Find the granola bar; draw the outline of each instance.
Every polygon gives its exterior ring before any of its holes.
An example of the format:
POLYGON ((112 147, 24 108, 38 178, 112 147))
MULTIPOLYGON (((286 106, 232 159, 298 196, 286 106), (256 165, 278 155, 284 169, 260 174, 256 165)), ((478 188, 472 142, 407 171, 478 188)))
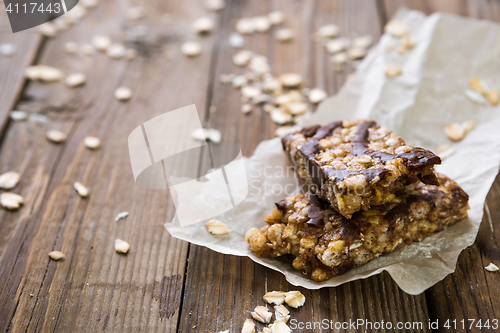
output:
POLYGON ((341 122, 334 122, 324 126, 317 125, 304 128, 297 132, 288 134, 282 138, 283 147, 295 165, 297 173, 305 182, 309 188, 316 192, 319 197, 329 202, 331 206, 346 218, 350 218, 353 213, 393 201, 396 192, 402 189, 407 185, 419 180, 426 184, 436 185, 437 181, 433 165, 441 163, 441 159, 431 151, 406 145, 403 139, 387 128, 380 126, 372 120, 350 120, 341 122))
POLYGON ((391 252, 413 241, 420 241, 467 216, 468 204, 468 196, 456 183, 445 176, 437 174, 439 185, 427 185, 420 182, 410 185, 391 202, 363 212, 356 212, 350 221, 338 213, 312 193, 295 195, 276 203, 276 208, 263 219, 268 225, 260 229, 254 228, 247 231, 246 238, 251 250, 261 257, 281 257, 293 260, 293 268, 302 271, 316 281, 324 281, 370 261, 383 254, 391 252))

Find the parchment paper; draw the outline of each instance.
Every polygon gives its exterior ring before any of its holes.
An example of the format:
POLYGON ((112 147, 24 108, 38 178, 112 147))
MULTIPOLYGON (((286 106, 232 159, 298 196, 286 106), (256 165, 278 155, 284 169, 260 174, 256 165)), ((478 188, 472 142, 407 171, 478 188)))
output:
POLYGON ((302 122, 299 126, 351 118, 371 118, 392 129, 410 144, 434 150, 440 145, 450 143, 443 131, 444 126, 453 122, 461 122, 473 119, 478 124, 463 140, 453 145, 457 151, 436 169, 457 181, 470 196, 470 209, 468 218, 419 243, 415 243, 327 281, 318 283, 311 280, 288 264, 275 259, 258 258, 250 252, 244 238, 247 229, 264 226, 263 217, 273 209, 274 203, 298 191, 297 180, 282 150, 279 138, 262 142, 251 157, 245 160, 250 188, 250 192, 246 200, 235 208, 217 217, 231 229, 230 235, 216 236, 208 234, 203 222, 181 228, 176 220, 164 225, 173 236, 227 254, 246 256, 259 263, 283 273, 291 284, 313 289, 337 286, 345 282, 368 277, 386 270, 403 290, 410 294, 419 294, 453 272, 460 252, 474 242, 482 217, 485 198, 499 170, 500 158, 500 107, 475 105, 462 94, 473 76, 481 77, 493 87, 500 87, 500 26, 491 22, 468 19, 438 12, 428 17, 417 11, 400 10, 395 18, 406 23, 416 44, 415 48, 403 55, 387 51, 387 46, 395 41, 392 37, 385 34, 337 95, 323 102, 316 113, 302 122), (399 65, 404 73, 396 78, 387 78, 384 73, 386 65, 399 65), (286 189, 286 194, 280 193, 279 189, 286 189))

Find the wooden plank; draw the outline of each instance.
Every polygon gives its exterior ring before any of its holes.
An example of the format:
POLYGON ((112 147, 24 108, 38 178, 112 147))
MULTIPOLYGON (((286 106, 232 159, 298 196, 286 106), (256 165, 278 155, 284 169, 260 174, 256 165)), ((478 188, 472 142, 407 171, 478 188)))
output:
MULTIPOLYGON (((240 331, 244 321, 255 306, 263 304, 262 296, 269 290, 301 290, 306 297, 305 307, 292 311, 292 317, 301 322, 321 321, 326 318, 336 322, 363 319, 373 322, 381 320, 395 322, 418 321, 427 323, 428 317, 425 295, 410 296, 401 291, 386 273, 368 279, 345 284, 339 287, 312 291, 290 285, 281 274, 254 263, 249 259, 222 255, 198 246, 191 246, 185 284, 185 291, 179 323, 179 332, 206 331, 216 332, 227 329, 236 332, 240 331)), ((208 116, 208 125, 222 130, 224 140, 238 143, 246 156, 250 155, 261 140, 271 138, 276 126, 270 122, 268 115, 257 109, 249 115, 242 115, 239 111, 241 104, 239 93, 229 86, 219 84, 218 74, 237 73, 230 57, 236 52, 227 45, 227 38, 233 29, 235 21, 240 18, 266 14, 270 11, 278 9, 285 12, 286 20, 285 26, 294 28, 298 36, 291 44, 279 44, 273 39, 272 34, 257 34, 245 38, 245 48, 268 57, 274 75, 278 75, 287 72, 298 72, 304 76, 307 87, 322 87, 332 94, 336 92, 353 68, 347 68, 343 73, 335 73, 323 48, 313 42, 311 36, 321 26, 328 23, 338 24, 344 36, 352 37, 356 34, 370 33, 376 40, 380 35, 381 23, 378 19, 375 2, 331 1, 298 2, 276 1, 269 4, 244 1, 230 3, 224 14, 223 28, 213 86, 213 103, 218 111, 208 116)), ((336 331, 315 329, 316 332, 336 331)))
MULTIPOLYGON (((147 1, 148 19, 148 40, 140 45, 138 58, 130 62, 111 60, 99 53, 90 58, 83 55, 69 56, 62 51, 66 41, 74 40, 81 44, 88 43, 94 34, 105 33, 117 41, 123 41, 124 29, 130 24, 125 21, 122 3, 104 1, 78 25, 46 43, 38 63, 55 66, 67 72, 85 72, 89 78, 84 88, 70 89, 60 84, 30 83, 24 93, 27 98, 16 106, 28 111, 46 113, 50 119, 44 125, 28 122, 10 124, 0 152, 0 167, 18 170, 22 175, 22 180, 16 191, 25 197, 27 205, 17 212, 0 211, 0 234, 9 241, 1 243, 0 274, 0 330, 21 331, 149 331, 176 332, 188 244, 171 238, 161 224, 173 218, 174 208, 168 192, 139 189, 133 182, 127 147, 127 135, 137 126, 159 114, 190 104, 196 104, 202 119, 206 105, 205 95, 211 56, 212 37, 202 38, 203 56, 189 60, 180 54, 179 31, 187 31, 195 18, 208 14, 194 1, 159 1, 147 1), (64 145, 54 145, 44 139, 45 130, 56 128, 68 133, 68 139, 64 145), (129 103, 118 102, 112 94, 119 85, 128 85, 135 94, 129 103), (87 134, 102 138, 102 149, 91 152, 82 146, 82 140, 87 134), (131 245, 131 252, 125 256, 114 253, 114 238, 126 239, 131 245), (71 187, 76 179, 90 187, 91 193, 88 199, 79 198, 71 187), (66 260, 58 263, 48 260, 47 252, 61 249, 66 255, 66 260), (116 214, 125 210, 130 212, 130 217, 117 223, 113 221, 116 214), (170 62, 163 55, 163 46, 177 51, 170 62), (161 15, 169 13, 170 23, 162 26, 161 15)), ((179 169, 197 170, 199 161, 186 161, 179 169)))
MULTIPOLYGON (((484 217, 478 235, 474 244, 462 252, 457 263, 456 271, 427 291, 426 295, 431 321, 440 321, 440 329, 444 330, 443 325, 450 319, 450 331, 461 332, 465 331, 472 332, 480 331, 491 332, 495 331, 492 327, 492 320, 500 318, 500 301, 497 295, 500 285, 497 274, 485 271, 484 267, 492 262, 498 265, 500 261, 500 231, 495 226, 500 219, 500 177, 497 177, 487 198, 484 217), (483 325, 489 319, 490 327, 479 328, 475 326, 480 319, 483 325), (471 328, 469 320, 476 320, 471 328), (452 320, 456 320, 457 326, 453 324, 452 320)), ((385 0, 388 18, 394 13, 399 3, 413 9, 422 10, 428 14, 437 10, 484 19, 500 21, 500 3, 480 0, 462 1, 409 1, 385 0)))

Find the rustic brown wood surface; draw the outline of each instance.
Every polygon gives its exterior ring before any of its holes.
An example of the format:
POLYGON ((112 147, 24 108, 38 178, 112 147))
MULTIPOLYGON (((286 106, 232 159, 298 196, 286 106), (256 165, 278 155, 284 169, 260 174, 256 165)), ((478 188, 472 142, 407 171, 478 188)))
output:
MULTIPOLYGON (((174 215, 174 207, 168 191, 143 190, 134 185, 127 148, 127 136, 133 129, 156 115, 193 103, 207 126, 220 129, 225 140, 237 143, 248 157, 259 142, 272 137, 276 127, 265 112, 256 109, 249 115, 241 115, 239 94, 219 81, 219 74, 237 72, 231 61, 234 50, 228 44, 228 38, 238 18, 265 14, 277 8, 285 13, 286 25, 298 32, 295 40, 288 44, 275 43, 272 32, 260 33, 245 38, 245 48, 268 57, 273 73, 298 72, 304 76, 306 86, 324 88, 330 95, 339 90, 352 68, 336 73, 323 49, 310 38, 319 26, 336 23, 344 36, 369 33, 377 40, 387 20, 402 6, 430 13, 442 11, 500 22, 500 2, 483 0, 440 1, 422 0, 257 0, 227 1, 227 6, 219 13, 206 12, 200 1, 146 0, 133 2, 148 9, 146 18, 136 23, 125 19, 126 1, 102 1, 80 23, 49 40, 31 32, 13 35, 7 31, 4 9, 0 9, 0 43, 13 41, 18 47, 17 55, 0 60, 0 174, 11 169, 22 173, 21 183, 12 191, 24 196, 26 205, 17 212, 0 211, 0 331, 19 332, 218 332, 224 330, 239 332, 251 309, 262 303, 262 296, 266 291, 297 289, 286 282, 282 275, 244 258, 224 255, 172 238, 162 225, 174 215), (64 46, 68 41, 87 44, 95 34, 104 33, 119 42, 124 42, 127 29, 136 24, 147 26, 147 40, 135 44, 140 54, 133 60, 112 60, 98 52, 91 56, 65 53, 64 46), (55 66, 67 72, 87 73, 88 81, 84 87, 71 89, 59 83, 25 82, 21 74, 29 63, 55 66), (217 22, 215 33, 206 37, 195 37, 190 31, 190 24, 200 16, 213 16, 217 22), (204 52, 199 58, 187 59, 179 53, 180 41, 194 38, 201 40, 204 52), (11 122, 7 116, 12 108, 47 115, 47 122, 11 122), (52 144, 44 138, 48 129, 59 129, 69 135, 64 144, 52 144), (121 84, 130 87, 134 95, 129 102, 118 102, 112 94, 121 84), (102 138, 102 148, 91 152, 82 145, 83 138, 89 134, 102 138), (127 255, 116 254, 113 244, 116 237, 128 241, 132 248, 127 255), (91 189, 88 199, 79 198, 72 186, 73 181, 80 181, 91 189), (58 249, 66 254, 66 261, 52 262, 47 253, 58 249), (120 211, 129 211, 131 216, 118 222, 113 219, 120 211), (216 113, 207 112, 210 106, 216 106, 216 113)), ((411 296, 399 289, 387 273, 337 287, 311 291, 299 288, 307 298, 305 306, 292 312, 293 318, 303 322, 329 319, 335 322, 362 319, 373 322, 423 322, 426 332, 428 320, 500 319, 499 277, 482 269, 491 262, 500 263, 500 231, 496 224, 500 219, 500 177, 488 195, 484 219, 475 244, 462 253, 455 272, 421 295, 411 296)), ((176 166, 181 170, 195 172, 208 161, 203 155, 199 160, 176 166)))

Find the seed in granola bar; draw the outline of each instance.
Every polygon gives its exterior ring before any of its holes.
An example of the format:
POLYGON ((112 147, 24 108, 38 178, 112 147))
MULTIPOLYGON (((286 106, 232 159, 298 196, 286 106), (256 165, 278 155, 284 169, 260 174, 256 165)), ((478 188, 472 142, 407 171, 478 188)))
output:
POLYGON ((285 302, 290 306, 294 308, 297 308, 304 305, 305 301, 305 296, 299 291, 289 291, 288 293, 287 291, 285 298, 285 302))
POLYGON ((402 74, 402 71, 400 67, 396 66, 387 66, 385 70, 385 73, 387 77, 394 77, 398 76, 402 74))
POLYGON ((242 328, 241 333, 255 333, 255 323, 250 319, 246 319, 244 323, 242 328))
POLYGON ((290 88, 292 87, 296 87, 302 84, 302 77, 300 74, 292 73, 288 73, 286 74, 282 74, 279 78, 284 87, 290 88))
POLYGON ((288 28, 283 28, 276 31, 275 36, 276 39, 281 42, 288 42, 292 40, 294 38, 295 34, 293 30, 288 28))
POLYGON ((59 251, 52 251, 48 254, 51 259, 55 261, 58 261, 62 259, 65 259, 65 254, 59 251))
POLYGON ((499 267, 496 265, 492 263, 489 264, 489 265, 485 267, 486 270, 491 272, 495 272, 499 271, 499 267))
POLYGON ((268 309, 267 307, 263 306, 257 306, 251 314, 252 317, 256 320, 262 323, 266 324, 270 323, 272 315, 272 314, 268 309))
POLYGON ((253 54, 253 52, 246 50, 241 50, 234 55, 232 59, 234 64, 238 66, 247 66, 252 58, 253 54))
POLYGON ((75 87, 83 85, 86 81, 86 75, 82 73, 74 73, 70 74, 66 77, 65 82, 68 87, 75 87))
POLYGON ((470 120, 463 123, 456 123, 448 124, 445 128, 445 132, 449 139, 453 140, 454 141, 458 141, 462 140, 469 131, 475 126, 475 122, 471 120, 470 120))
POLYGON ((129 100, 132 96, 132 91, 127 87, 123 86, 116 89, 114 94, 115 98, 119 100, 120 101, 125 101, 129 100))
POLYGON ((115 251, 118 253, 123 254, 127 254, 130 248, 130 244, 125 241, 120 239, 116 239, 115 242, 115 251))
POLYGON ((319 88, 315 88, 311 90, 308 95, 309 101, 314 104, 316 104, 324 100, 327 96, 326 92, 323 90, 319 88))
POLYGON ((56 143, 60 143, 65 141, 66 139, 66 134, 63 133, 63 132, 56 130, 49 130, 46 134, 47 139, 52 142, 56 143))
POLYGON ((225 1, 223 0, 205 0, 205 7, 209 10, 214 11, 218 11, 224 8, 225 6, 225 1))
POLYGON ((224 223, 220 221, 213 219, 215 220, 211 220, 206 223, 206 227, 208 232, 214 235, 219 235, 228 234, 231 232, 230 231, 224 223))
POLYGON ((330 24, 322 26, 316 31, 316 36, 321 39, 334 38, 338 36, 340 31, 338 27, 339 26, 337 26, 333 24, 330 24))
POLYGON ((283 23, 284 19, 284 15, 282 12, 278 11, 273 11, 268 14, 268 17, 272 25, 277 25, 283 23))
POLYGON ((78 182, 74 182, 73 186, 74 188, 77 192, 82 198, 86 198, 88 196, 89 192, 89 191, 82 183, 78 182))
POLYGON ((205 34, 209 33, 213 30, 214 26, 214 23, 212 19, 208 17, 202 17, 193 22, 191 27, 193 31, 199 34, 205 34))
POLYGON ((24 204, 24 198, 21 196, 17 194, 10 192, 5 192, 1 194, 0 195, 0 205, 6 209, 9 210, 16 210, 20 208, 20 206, 24 204))
POLYGON ((110 46, 112 42, 110 38, 106 36, 102 35, 97 35, 92 38, 92 45, 99 51, 106 51, 109 46, 110 46))
POLYGON ((384 29, 385 32, 390 34, 395 37, 402 37, 408 33, 408 29, 406 25, 403 22, 395 20, 390 20, 386 25, 384 29))
POLYGON ((20 180, 20 174, 14 171, 9 171, 0 175, 0 189, 8 190, 12 189, 16 187, 20 180))
POLYGON ((269 30, 271 26, 271 23, 268 17, 266 16, 258 16, 253 18, 254 22, 255 30, 259 32, 265 32, 269 30))
POLYGON ((494 106, 498 105, 500 97, 498 89, 492 88, 487 94, 486 96, 490 103, 494 106))
POLYGON ((282 291, 271 291, 273 292, 268 292, 263 296, 263 300, 268 303, 270 304, 277 305, 282 305, 285 300, 287 293, 282 291))
POLYGON ((201 54, 202 51, 201 44, 197 42, 193 41, 190 41, 183 43, 181 47, 181 51, 185 56, 190 57, 195 57, 201 54))

